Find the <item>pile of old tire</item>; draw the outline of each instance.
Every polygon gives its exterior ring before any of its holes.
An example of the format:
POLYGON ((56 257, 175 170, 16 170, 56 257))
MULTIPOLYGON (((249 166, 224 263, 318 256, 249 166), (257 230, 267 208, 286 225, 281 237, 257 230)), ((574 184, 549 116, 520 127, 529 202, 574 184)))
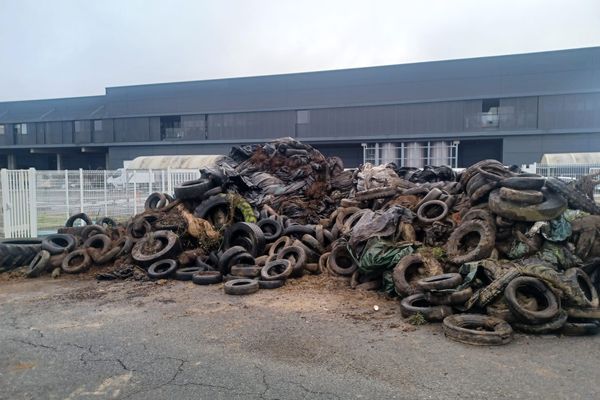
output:
POLYGON ((125 228, 110 218, 106 217, 99 220, 94 224, 87 215, 81 213, 74 215, 67 220, 64 229, 59 229, 59 233, 46 236, 40 239, 40 244, 32 257, 26 270, 26 277, 36 277, 52 271, 54 277, 61 272, 72 274, 84 272, 94 265, 108 265, 118 258, 129 254, 133 245, 133 241, 131 237, 125 234, 125 228), (78 219, 86 224, 82 226, 73 226, 78 219))

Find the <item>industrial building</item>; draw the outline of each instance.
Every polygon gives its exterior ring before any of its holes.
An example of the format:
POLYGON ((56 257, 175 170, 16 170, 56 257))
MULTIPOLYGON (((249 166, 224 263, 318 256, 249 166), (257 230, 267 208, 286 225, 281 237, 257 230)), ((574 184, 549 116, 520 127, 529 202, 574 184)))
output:
POLYGON ((402 165, 448 164, 459 167, 487 158, 500 159, 507 165, 537 162, 544 153, 600 151, 600 47, 340 70, 107 88, 104 95, 97 96, 25 101, 0 102, 0 168, 71 169, 112 169, 122 167, 124 161, 145 155, 227 154, 232 145, 262 142, 279 137, 290 136, 313 145, 328 155, 339 155, 350 168, 366 161, 379 163, 392 161, 402 165))

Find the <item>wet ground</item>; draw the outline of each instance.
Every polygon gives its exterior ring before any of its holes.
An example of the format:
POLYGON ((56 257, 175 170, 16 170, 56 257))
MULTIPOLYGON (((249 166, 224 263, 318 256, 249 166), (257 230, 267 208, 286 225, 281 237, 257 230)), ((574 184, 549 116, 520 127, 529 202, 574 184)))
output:
POLYGON ((317 277, 306 277, 283 288, 240 297, 224 295, 222 285, 204 287, 185 282, 168 281, 164 284, 136 282, 97 282, 88 278, 70 277, 0 281, 0 399, 352 399, 600 399, 597 367, 600 354, 600 337, 574 338, 518 335, 511 344, 501 347, 474 347, 449 341, 444 336, 439 323, 416 327, 403 322, 397 304, 376 294, 353 291, 336 282, 317 277))

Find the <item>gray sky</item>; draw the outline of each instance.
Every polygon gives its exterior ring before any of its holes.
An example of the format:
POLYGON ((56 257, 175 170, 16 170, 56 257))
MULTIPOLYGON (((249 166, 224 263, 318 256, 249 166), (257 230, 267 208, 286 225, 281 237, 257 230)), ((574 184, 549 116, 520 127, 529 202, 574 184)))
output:
POLYGON ((600 0, 511 0, 495 1, 441 0, 381 1, 327 0, 216 0, 212 1, 72 0, 0 0, 0 101, 104 94, 104 87, 148 83, 192 80, 368 66, 434 60, 529 52, 600 45, 600 0))

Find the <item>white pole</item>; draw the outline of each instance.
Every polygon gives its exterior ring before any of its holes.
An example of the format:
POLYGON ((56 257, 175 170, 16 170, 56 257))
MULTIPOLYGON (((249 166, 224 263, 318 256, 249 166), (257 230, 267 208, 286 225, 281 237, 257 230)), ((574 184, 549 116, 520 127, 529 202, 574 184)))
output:
POLYGON ((36 171, 33 167, 28 170, 29 196, 29 211, 30 233, 31 237, 38 237, 37 220, 37 196, 36 189, 37 191, 36 176, 36 171))
POLYGON ((150 169, 148 170, 149 184, 149 196, 153 191, 153 174, 152 169, 150 169))
POLYGON ((108 211, 107 206, 108 202, 107 189, 107 172, 108 171, 104 170, 104 216, 108 216, 108 211))
POLYGON ((9 186, 8 173, 7 169, 0 169, 0 181, 2 193, 2 202, 3 220, 4 238, 12 238, 11 225, 10 217, 9 196, 9 186))
POLYGON ((133 186, 133 195, 134 211, 134 215, 137 215, 137 192, 136 183, 134 179, 133 186))
POLYGON ((70 210, 69 191, 69 187, 68 170, 66 170, 64 171, 65 175, 65 188, 66 204, 66 208, 67 220, 70 216, 70 210))
POLYGON ((84 211, 84 188, 83 169, 80 168, 79 170, 80 186, 80 212, 83 213, 84 211))

